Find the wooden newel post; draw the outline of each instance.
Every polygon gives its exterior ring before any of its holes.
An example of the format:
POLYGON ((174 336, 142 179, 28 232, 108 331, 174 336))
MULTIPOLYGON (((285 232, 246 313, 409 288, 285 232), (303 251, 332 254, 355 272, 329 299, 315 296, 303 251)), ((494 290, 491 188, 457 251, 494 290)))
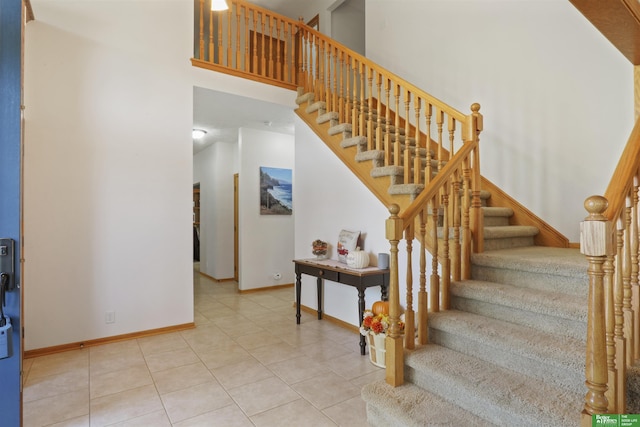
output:
POLYGON ((581 426, 591 426, 591 415, 607 413, 608 401, 606 396, 608 376, 606 345, 604 274, 603 266, 607 257, 613 255, 615 251, 615 243, 612 225, 603 214, 608 206, 608 202, 603 196, 591 196, 583 204, 590 215, 581 223, 580 232, 580 251, 586 256, 589 263, 588 269, 589 281, 588 314, 586 353, 586 380, 587 392, 585 396, 585 403, 581 419, 581 426))
POLYGON ((399 295, 400 297, 398 270, 398 244, 403 235, 403 220, 397 216, 401 208, 396 204, 389 206, 390 218, 386 220, 386 239, 390 241, 390 272, 389 295, 389 315, 391 324, 385 342, 386 382, 394 387, 403 384, 404 380, 404 367, 403 334, 399 327, 400 313, 399 295))

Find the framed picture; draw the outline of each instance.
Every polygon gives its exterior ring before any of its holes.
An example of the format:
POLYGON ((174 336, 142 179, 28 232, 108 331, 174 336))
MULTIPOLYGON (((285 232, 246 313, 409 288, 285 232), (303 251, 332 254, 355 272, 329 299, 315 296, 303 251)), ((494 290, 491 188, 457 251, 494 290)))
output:
POLYGON ((292 169, 287 169, 264 167, 260 167, 260 215, 292 215, 292 169))

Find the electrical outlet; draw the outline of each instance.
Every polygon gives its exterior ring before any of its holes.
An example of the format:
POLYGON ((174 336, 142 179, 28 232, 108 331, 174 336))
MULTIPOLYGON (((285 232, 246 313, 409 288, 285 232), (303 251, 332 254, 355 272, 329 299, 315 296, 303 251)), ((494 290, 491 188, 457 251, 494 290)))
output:
POLYGON ((105 312, 105 322, 106 324, 115 323, 115 311, 109 311, 105 312))
POLYGON ((282 276, 281 275, 280 273, 275 273, 273 276, 274 279, 276 280, 280 280, 282 276))

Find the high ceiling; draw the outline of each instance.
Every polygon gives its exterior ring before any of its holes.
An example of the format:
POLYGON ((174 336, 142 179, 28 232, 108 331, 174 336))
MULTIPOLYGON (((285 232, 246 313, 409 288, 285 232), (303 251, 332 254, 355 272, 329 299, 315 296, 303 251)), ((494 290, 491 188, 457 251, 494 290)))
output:
POLYGON ((208 133, 201 139, 193 141, 193 150, 194 154, 217 142, 237 143, 238 139, 238 129, 243 127, 289 134, 294 134, 294 113, 292 108, 276 104, 203 88, 194 87, 193 129, 203 129, 208 133))

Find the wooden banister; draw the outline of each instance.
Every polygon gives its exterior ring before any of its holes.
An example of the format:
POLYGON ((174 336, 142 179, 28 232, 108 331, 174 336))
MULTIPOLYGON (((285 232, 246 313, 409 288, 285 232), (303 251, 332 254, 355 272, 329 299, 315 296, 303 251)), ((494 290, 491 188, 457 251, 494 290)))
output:
POLYGON ((581 224, 581 249, 589 261, 589 299, 586 362, 586 377, 587 391, 581 425, 590 425, 591 415, 601 413, 626 413, 626 369, 640 359, 640 288, 639 284, 640 236, 639 200, 640 184, 640 120, 637 120, 606 191, 605 197, 595 196, 588 198, 584 205, 591 215, 581 224))

